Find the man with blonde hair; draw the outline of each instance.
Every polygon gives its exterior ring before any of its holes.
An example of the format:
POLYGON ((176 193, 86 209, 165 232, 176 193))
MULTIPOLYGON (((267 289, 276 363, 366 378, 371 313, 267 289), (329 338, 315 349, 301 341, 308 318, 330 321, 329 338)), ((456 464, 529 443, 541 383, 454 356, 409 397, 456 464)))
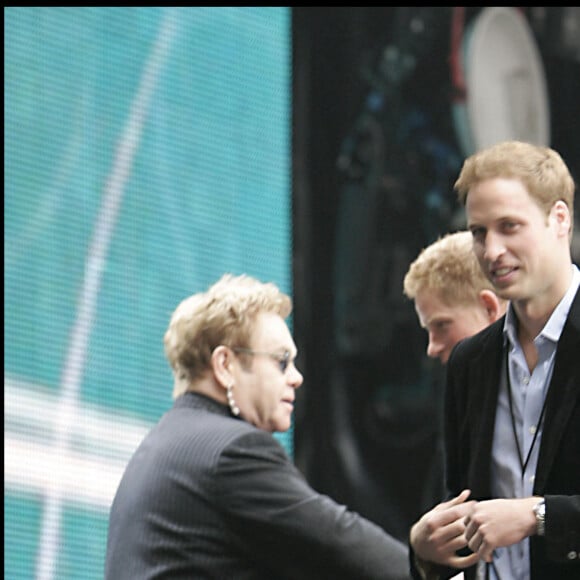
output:
POLYGON ((188 579, 291 580, 409 580, 408 547, 368 520, 310 487, 273 434, 290 429, 296 391, 304 380, 296 365, 297 348, 285 321, 292 309, 291 298, 272 283, 263 283, 249 276, 226 274, 206 290, 186 298, 175 308, 164 337, 165 352, 174 376, 173 405, 146 436, 127 465, 111 507, 104 578, 108 580, 188 579))
POLYGON ((420 324, 428 333, 427 356, 439 359, 444 365, 447 361, 452 349, 458 341, 479 331, 498 319, 505 312, 506 301, 497 296, 492 285, 482 271, 473 250, 473 239, 470 231, 461 231, 445 235, 422 250, 410 267, 404 279, 404 294, 413 301, 420 324))

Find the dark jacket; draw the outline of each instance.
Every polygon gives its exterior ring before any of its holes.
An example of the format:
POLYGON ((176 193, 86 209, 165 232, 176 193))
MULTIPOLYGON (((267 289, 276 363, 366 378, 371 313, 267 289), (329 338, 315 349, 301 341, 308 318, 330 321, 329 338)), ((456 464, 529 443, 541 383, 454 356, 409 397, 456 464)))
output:
POLYGON ((105 580, 190 579, 347 579, 352 580, 409 578, 407 548, 373 524, 311 488, 272 435, 230 415, 228 408, 199 394, 188 393, 180 397, 146 437, 128 464, 111 507, 105 573, 105 580))
MULTIPOLYGON (((530 537, 531 580, 578 580, 580 576, 580 290, 574 300, 557 347, 554 370, 547 395, 546 410, 533 494, 546 497, 546 522, 545 537, 535 536, 530 537)), ((505 316, 476 335, 460 342, 452 352, 447 365, 447 380, 445 398, 445 430, 446 474, 450 497, 467 488, 472 490, 471 499, 489 499, 491 495, 491 454, 500 380, 504 362, 503 335, 505 316)), ((465 571, 466 579, 474 578, 474 569, 465 571)), ((449 570, 442 578, 457 574, 458 570, 449 570)))

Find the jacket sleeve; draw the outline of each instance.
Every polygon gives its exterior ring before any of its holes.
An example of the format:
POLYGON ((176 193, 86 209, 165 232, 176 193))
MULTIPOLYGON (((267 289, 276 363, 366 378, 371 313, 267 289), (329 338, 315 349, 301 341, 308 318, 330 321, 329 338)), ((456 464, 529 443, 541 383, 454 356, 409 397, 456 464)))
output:
POLYGON ((416 556, 411 546, 409 548, 410 565, 411 573, 413 580, 445 580, 459 575, 462 571, 455 568, 447 567, 430 562, 420 562, 416 556))
POLYGON ((544 540, 546 544, 546 554, 549 559, 558 562, 565 562, 578 561, 580 557, 580 496, 545 495, 546 507, 546 523, 544 540))
POLYGON ((269 433, 258 431, 242 435, 226 447, 217 464, 215 481, 224 515, 235 542, 239 547, 276 572, 279 578, 324 579, 372 579, 395 580, 410 578, 407 546, 392 537, 375 524, 312 489, 288 457, 280 444, 269 433))

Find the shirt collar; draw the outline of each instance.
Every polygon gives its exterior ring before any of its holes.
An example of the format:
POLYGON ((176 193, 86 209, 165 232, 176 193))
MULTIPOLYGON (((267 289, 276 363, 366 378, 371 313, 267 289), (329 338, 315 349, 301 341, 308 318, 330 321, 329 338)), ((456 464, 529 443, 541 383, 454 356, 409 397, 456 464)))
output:
MULTIPOLYGON (((554 342, 558 341, 562 332, 570 309, 575 296, 580 286, 580 271, 576 265, 572 263, 572 278, 571 283, 567 291, 555 309, 540 333, 540 335, 554 342)), ((511 303, 510 303, 507 310, 503 328, 504 340, 508 340, 512 345, 517 343, 517 318, 515 312, 511 303)))

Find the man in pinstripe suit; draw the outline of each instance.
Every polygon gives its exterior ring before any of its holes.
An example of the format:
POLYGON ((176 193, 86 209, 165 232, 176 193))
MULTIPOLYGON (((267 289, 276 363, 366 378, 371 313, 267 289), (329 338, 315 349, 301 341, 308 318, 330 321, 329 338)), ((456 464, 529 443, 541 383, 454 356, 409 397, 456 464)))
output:
POLYGON ((165 335, 165 351, 174 373, 174 405, 145 438, 126 467, 111 508, 105 570, 105 580, 190 579, 400 579, 409 578, 408 548, 371 522, 311 488, 272 434, 289 430, 296 392, 304 380, 295 365, 297 350, 285 320, 291 311, 291 299, 271 283, 264 284, 246 275, 234 276, 227 274, 206 291, 187 298, 176 308, 165 335))

